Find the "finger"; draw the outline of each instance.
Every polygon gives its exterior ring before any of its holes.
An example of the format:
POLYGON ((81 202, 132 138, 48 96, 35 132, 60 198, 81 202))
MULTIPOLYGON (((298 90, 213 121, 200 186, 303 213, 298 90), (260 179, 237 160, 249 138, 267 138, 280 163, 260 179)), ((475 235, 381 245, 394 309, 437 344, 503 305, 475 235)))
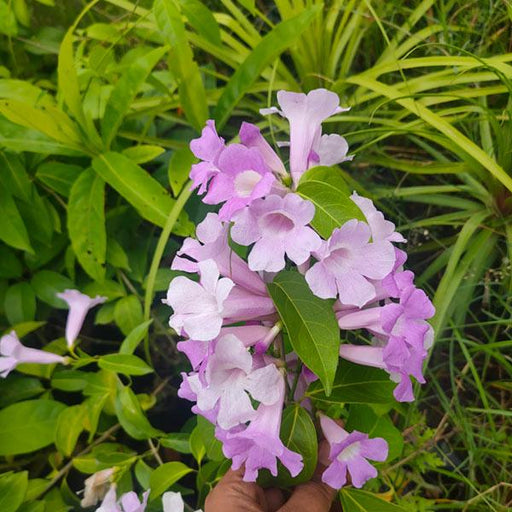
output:
POLYGON ((324 483, 313 481, 297 486, 290 498, 277 512, 328 512, 332 502, 336 494, 336 491, 324 483))
POLYGON ((266 501, 267 507, 268 512, 277 512, 282 505, 284 504, 285 500, 283 493, 280 489, 274 488, 267 488, 269 489, 264 489, 264 493, 266 501))

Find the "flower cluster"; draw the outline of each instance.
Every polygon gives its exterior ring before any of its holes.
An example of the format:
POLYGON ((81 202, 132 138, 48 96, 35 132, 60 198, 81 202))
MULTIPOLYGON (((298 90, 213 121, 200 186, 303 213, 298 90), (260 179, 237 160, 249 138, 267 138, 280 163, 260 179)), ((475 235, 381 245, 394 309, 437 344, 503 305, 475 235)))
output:
MULTIPOLYGON (((303 469, 302 457, 285 447, 279 436, 287 379, 286 361, 298 360, 295 354, 283 354, 279 316, 265 286, 278 272, 294 264, 304 277, 314 295, 323 299, 334 299, 333 307, 341 330, 366 330, 371 336, 371 343, 364 345, 341 344, 340 356, 352 362, 384 369, 397 384, 394 393, 398 401, 413 401, 411 376, 423 383, 422 365, 432 340, 432 330, 426 320, 435 313, 427 296, 413 285, 413 273, 402 269, 407 255, 393 244, 406 241, 375 207, 371 201, 355 193, 350 197, 367 221, 353 219, 334 229, 329 238, 323 239, 311 225, 315 215, 315 206, 296 192, 301 177, 308 169, 319 165, 330 166, 351 159, 345 139, 337 134, 322 135, 322 121, 347 109, 340 108, 337 94, 319 88, 307 94, 279 91, 277 97, 280 108, 263 109, 262 114, 278 113, 289 121, 289 128, 290 175, 280 158, 262 136, 258 126, 243 122, 239 134, 240 143, 227 144, 216 132, 214 121, 208 121, 199 138, 192 141, 189 147, 200 162, 192 166, 190 177, 207 205, 221 205, 217 213, 209 213, 197 227, 196 239, 186 239, 173 262, 172 268, 197 275, 199 279, 180 276, 171 281, 165 301, 173 310, 168 324, 185 339, 177 346, 189 359, 194 371, 184 375, 179 395, 194 402, 193 410, 216 425, 216 437, 222 441, 224 454, 232 460, 235 469, 245 465, 245 481, 256 481, 259 469, 265 468, 277 475, 277 459, 294 477, 303 469), (248 248, 246 260, 233 250, 231 241, 248 248)), ((331 447, 330 463, 323 480, 336 489, 344 486, 348 471, 353 486, 360 487, 377 472, 365 459, 381 461, 387 457, 387 444, 382 438, 368 439, 368 435, 356 431, 349 433, 324 415, 320 425, 331 447)), ((304 367, 297 379, 296 392, 304 392, 316 376, 304 367)))

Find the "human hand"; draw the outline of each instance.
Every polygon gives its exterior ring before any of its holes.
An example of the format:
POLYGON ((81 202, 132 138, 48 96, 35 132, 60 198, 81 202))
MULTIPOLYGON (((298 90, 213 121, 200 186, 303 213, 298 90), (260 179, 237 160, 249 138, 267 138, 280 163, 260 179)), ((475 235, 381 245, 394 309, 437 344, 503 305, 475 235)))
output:
MULTIPOLYGON (((297 486, 287 501, 281 490, 274 488, 264 489, 255 483, 247 483, 242 480, 244 468, 234 471, 230 469, 207 497, 205 505, 205 512, 328 512, 336 495, 336 491, 327 485, 321 482, 321 474, 324 469, 320 464, 311 481, 297 486)), ((341 510, 334 508, 331 510, 341 510)))

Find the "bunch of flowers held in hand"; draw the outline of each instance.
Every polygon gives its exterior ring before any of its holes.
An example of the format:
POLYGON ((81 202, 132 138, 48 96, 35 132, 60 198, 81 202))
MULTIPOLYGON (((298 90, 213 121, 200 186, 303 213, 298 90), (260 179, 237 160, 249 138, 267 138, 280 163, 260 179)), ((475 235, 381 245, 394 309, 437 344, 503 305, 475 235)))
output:
MULTIPOLYGON (((322 237, 315 227, 315 205, 300 195, 300 179, 307 170, 316 166, 331 166, 351 159, 345 139, 337 134, 322 134, 322 121, 347 109, 340 108, 337 95, 321 88, 306 94, 281 91, 276 95, 280 108, 263 109, 262 114, 277 113, 289 121, 289 171, 255 125, 243 122, 239 134, 240 143, 227 144, 217 133, 214 122, 209 120, 200 138, 191 141, 190 148, 200 162, 192 166, 190 177, 206 205, 221 205, 217 213, 209 213, 197 227, 196 239, 186 239, 171 265, 173 269, 197 275, 199 279, 180 275, 171 281, 165 301, 173 310, 168 324, 185 339, 177 346, 189 359, 194 371, 184 375, 179 395, 194 402, 193 411, 216 425, 216 436, 222 443, 225 456, 232 459, 234 469, 245 466, 244 481, 255 481, 262 467, 277 475, 277 459, 295 477, 304 468, 301 455, 288 449, 279 437, 283 407, 290 398, 315 413, 304 393, 317 377, 292 350, 285 350, 282 312, 278 312, 266 286, 284 269, 302 274, 313 295, 329 300, 344 341, 348 330, 367 335, 367 343, 340 343, 338 356, 353 363, 384 369, 395 384, 394 395, 397 401, 413 401, 412 377, 423 384, 422 367, 434 335, 427 321, 435 312, 425 293, 413 285, 414 274, 402 268, 407 255, 394 244, 407 242, 369 199, 354 193, 349 197, 362 214, 333 229, 329 237, 322 237), (247 258, 241 256, 240 246, 246 247, 247 258)), ((326 415, 319 414, 321 429, 330 446, 330 464, 323 475, 324 482, 337 489, 345 485, 349 474, 352 485, 359 487, 378 473, 368 460, 385 461, 388 449, 386 441, 355 430, 349 433, 326 415)))

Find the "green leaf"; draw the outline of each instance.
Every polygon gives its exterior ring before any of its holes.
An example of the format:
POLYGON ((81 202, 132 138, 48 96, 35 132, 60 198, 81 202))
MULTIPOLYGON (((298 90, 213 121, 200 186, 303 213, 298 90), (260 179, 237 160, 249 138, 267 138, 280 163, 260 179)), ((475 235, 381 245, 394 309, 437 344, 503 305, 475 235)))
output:
POLYGON ((6 187, 14 197, 30 202, 32 185, 29 177, 19 156, 15 154, 0 152, 0 181, 3 187, 6 187))
POLYGON ((18 28, 15 15, 9 4, 7 4, 4 0, 0 0, 0 33, 10 37, 16 36, 18 32, 18 28))
POLYGON ((167 448, 170 448, 180 453, 187 454, 192 453, 190 443, 190 434, 186 433, 171 433, 160 439, 161 445, 167 448))
POLYGON ((87 169, 77 179, 71 189, 68 205, 67 227, 74 253, 84 270, 95 280, 102 281, 105 277, 106 243, 105 216, 104 212, 105 194, 105 184, 102 178, 91 169, 87 169))
POLYGON ((37 179, 58 193, 65 197, 69 197, 72 185, 83 171, 83 168, 77 165, 51 161, 42 163, 37 169, 36 174, 37 179))
POLYGON ((124 72, 112 91, 106 106, 104 114, 101 121, 102 137, 108 149, 125 115, 128 111, 139 90, 144 83, 153 68, 167 51, 167 48, 163 48, 158 48, 146 53, 132 63, 124 72))
POLYGON ((149 320, 142 323, 134 328, 123 341, 119 350, 119 354, 133 354, 139 344, 148 332, 148 329, 151 324, 153 320, 149 320))
POLYGON ((0 411, 0 455, 15 455, 33 452, 52 444, 54 440, 58 417, 61 412, 66 406, 61 403, 51 400, 31 400, 11 405, 0 411))
POLYGON ((30 25, 30 11, 25 0, 13 0, 12 6, 16 16, 17 20, 24 26, 29 27, 30 25))
POLYGON ((140 458, 135 465, 134 470, 135 475, 140 485, 145 489, 149 488, 150 482, 150 477, 154 469, 149 466, 140 458))
POLYGON ((160 496, 175 483, 183 477, 193 471, 192 469, 180 462, 168 462, 158 467, 151 473, 150 480, 150 486, 151 491, 150 498, 152 501, 160 496))
POLYGON ((11 325, 34 320, 36 308, 36 301, 34 292, 31 286, 25 282, 20 282, 9 287, 6 293, 4 301, 4 308, 7 318, 11 325))
POLYGON ((0 239, 10 246, 27 252, 34 253, 29 240, 28 234, 21 216, 17 207, 12 197, 3 185, 0 189, 0 217, 2 220, 2 229, 0 229, 0 239))
POLYGON ((209 116, 205 89, 197 63, 194 59, 193 53, 188 42, 186 31, 176 0, 155 0, 153 11, 158 27, 171 47, 169 58, 169 67, 179 84, 180 103, 188 120, 197 131, 201 130, 209 116))
POLYGON ((355 364, 347 361, 341 360, 339 366, 334 382, 331 395, 327 396, 319 383, 313 383, 306 393, 311 399, 328 404, 352 403, 373 404, 387 404, 394 403, 393 391, 396 384, 390 381, 388 374, 383 370, 355 364))
POLYGON ((180 5, 191 26, 201 35, 207 40, 213 44, 219 46, 222 44, 219 26, 210 9, 199 0, 179 0, 180 5))
POLYGON ((345 426, 348 431, 357 430, 369 434, 370 438, 381 437, 387 441, 389 449, 387 461, 389 462, 399 456, 402 452, 404 442, 402 434, 394 425, 388 415, 378 416, 369 406, 357 404, 350 405, 349 417, 345 426))
POLYGON ((111 152, 100 156, 93 160, 93 169, 126 200, 139 211, 142 217, 163 228, 174 203, 165 189, 144 170, 122 154, 111 152))
POLYGON ((73 466, 81 472, 91 474, 101 470, 109 468, 113 466, 122 466, 132 464, 136 459, 136 453, 121 444, 104 442, 98 446, 94 447, 91 453, 73 458, 73 466))
POLYGON ((119 242, 115 238, 109 237, 108 239, 107 246, 106 259, 109 264, 118 269, 124 269, 130 271, 131 269, 129 263, 128 255, 127 254, 119 242))
POLYGON ((215 434, 215 426, 202 416, 197 416, 197 428, 204 445, 208 459, 216 461, 220 461, 224 459, 221 442, 216 439, 215 434))
POLYGON ((339 170, 334 167, 316 167, 309 170, 302 176, 296 193, 315 204, 315 216, 311 224, 322 237, 326 239, 330 236, 334 228, 338 228, 351 219, 366 220, 360 209, 350 198, 351 193, 339 170))
POLYGON ((131 389, 127 386, 118 385, 117 395, 115 401, 115 410, 120 423, 124 430, 132 437, 139 440, 145 440, 152 437, 156 437, 160 435, 159 431, 153 428, 144 414, 137 398, 131 389))
POLYGON ((318 376, 324 387, 328 396, 330 394, 338 363, 340 338, 338 326, 331 302, 316 297, 311 291, 303 276, 297 272, 287 271, 282 271, 267 286, 268 290, 290 339, 291 344, 301 360, 318 376))
POLYGON ((28 377, 15 374, 11 374, 8 379, 4 379, 0 380, 0 408, 3 408, 11 404, 32 398, 43 393, 46 390, 38 379, 28 377))
POLYGON ((142 164, 153 160, 165 152, 164 148, 160 146, 150 145, 136 145, 123 150, 123 155, 127 157, 134 162, 138 164, 142 164))
POLYGON ((130 354, 111 354, 109 355, 101 356, 98 362, 99 368, 126 375, 134 375, 136 376, 145 375, 154 371, 150 366, 138 357, 130 354))
POLYGON ((169 182, 174 195, 177 196, 180 192, 187 181, 192 165, 197 160, 189 148, 185 148, 174 151, 169 162, 168 172, 169 182))
POLYGON ((192 430, 189 441, 191 453, 199 466, 200 466, 203 459, 206 453, 206 448, 201 435, 197 426, 192 430))
POLYGON ((123 334, 127 335, 134 329, 143 322, 143 318, 142 307, 138 298, 134 295, 121 298, 116 304, 114 310, 114 316, 116 323, 120 328, 123 334))
POLYGON ((73 452, 79 437, 83 429, 84 420, 87 412, 85 407, 81 404, 69 407, 68 407, 61 412, 58 418, 55 436, 55 443, 60 452, 64 455, 69 457, 73 452))
POLYGON ((282 22, 265 35, 240 66, 236 70, 225 87, 216 107, 214 117, 217 122, 218 129, 222 128, 229 117, 233 109, 254 83, 268 65, 272 64, 281 53, 292 46, 301 35, 309 26, 322 9, 320 4, 305 10, 295 17, 282 22))
POLYGON ((339 494, 341 503, 343 508, 343 512, 405 512, 404 509, 381 499, 377 496, 371 493, 364 491, 351 488, 342 488, 339 494))
POLYGON ((22 277, 23 270, 23 266, 19 259, 14 252, 6 246, 2 245, 0 247, 0 260, 2 263, 0 266, 0 278, 5 278, 9 279, 22 277))
POLYGON ((84 390, 88 382, 89 373, 84 372, 77 370, 60 370, 55 372, 52 376, 51 384, 52 388, 69 392, 76 392, 84 390))
POLYGON ((31 285, 38 299, 56 308, 63 309, 67 309, 68 305, 63 300, 58 298, 55 294, 62 292, 66 289, 71 289, 75 288, 74 283, 68 278, 59 273, 48 270, 42 270, 33 275, 31 282, 31 285))
POLYGON ((280 464, 277 480, 279 486, 294 486, 310 480, 315 470, 317 463, 318 446, 316 430, 312 420, 309 414, 303 407, 298 404, 294 404, 287 407, 283 412, 280 434, 280 437, 286 447, 295 452, 299 453, 303 457, 304 467, 300 474, 293 479, 287 470, 280 464))
POLYGON ((28 471, 24 471, 19 473, 7 473, 3 475, 0 475, 0 510, 3 512, 16 512, 24 500, 28 484, 28 471))

